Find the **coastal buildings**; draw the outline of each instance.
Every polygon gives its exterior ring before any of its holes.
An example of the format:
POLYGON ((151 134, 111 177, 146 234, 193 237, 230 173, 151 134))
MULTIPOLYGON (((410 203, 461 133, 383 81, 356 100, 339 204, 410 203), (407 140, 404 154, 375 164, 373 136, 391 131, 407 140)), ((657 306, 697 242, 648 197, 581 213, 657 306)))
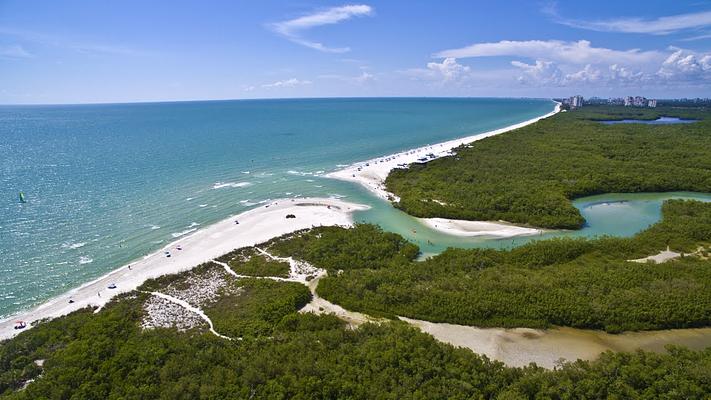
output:
POLYGON ((657 105, 657 100, 653 99, 647 99, 646 97, 638 96, 627 96, 622 99, 610 99, 610 104, 621 104, 627 107, 646 107, 655 108, 657 105))
POLYGON ((648 99, 642 96, 630 96, 615 98, 603 98, 594 96, 586 99, 579 95, 558 99, 562 104, 568 108, 573 109, 581 107, 584 105, 616 105, 628 107, 642 107, 657 108, 657 99, 648 99))
POLYGON ((628 96, 624 98, 623 105, 626 107, 646 107, 655 108, 657 105, 657 100, 653 99, 648 99, 644 97, 640 96, 628 96))
POLYGON ((584 102, 584 98, 580 95, 576 95, 571 97, 562 99, 562 104, 572 109, 578 108, 583 106, 584 102))

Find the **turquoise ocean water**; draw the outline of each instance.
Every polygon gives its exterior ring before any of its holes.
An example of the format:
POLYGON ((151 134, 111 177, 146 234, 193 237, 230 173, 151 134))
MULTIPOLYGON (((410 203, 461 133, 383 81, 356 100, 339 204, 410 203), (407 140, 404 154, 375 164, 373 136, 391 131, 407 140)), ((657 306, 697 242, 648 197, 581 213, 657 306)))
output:
MULTIPOLYGON (((0 106, 0 312, 1 317, 39 303, 90 280, 200 228, 257 206, 269 199, 297 196, 342 196, 347 200, 371 205, 373 209, 355 215, 358 221, 376 222, 419 243, 425 252, 437 252, 450 245, 504 247, 516 244, 509 240, 463 239, 438 235, 354 184, 319 177, 343 165, 423 145, 508 126, 550 112, 555 104, 548 100, 522 99, 412 99, 319 99, 230 101, 64 106, 0 106), (18 192, 24 192, 28 203, 20 204, 18 192)), ((596 216, 614 211, 614 207, 579 206, 589 218, 590 227, 576 234, 589 235, 612 229, 628 235, 658 219, 660 201, 667 195, 657 195, 641 206, 643 216, 622 228, 595 225, 596 216)))

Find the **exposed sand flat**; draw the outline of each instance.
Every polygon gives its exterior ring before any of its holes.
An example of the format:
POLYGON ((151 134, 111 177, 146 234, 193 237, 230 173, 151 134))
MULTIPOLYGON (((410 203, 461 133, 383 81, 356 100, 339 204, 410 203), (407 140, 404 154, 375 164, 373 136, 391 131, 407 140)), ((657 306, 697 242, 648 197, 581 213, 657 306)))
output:
POLYGON ((20 320, 30 323, 41 319, 57 317, 88 306, 102 306, 117 294, 132 291, 148 279, 186 270, 213 259, 237 248, 256 245, 272 238, 298 230, 321 225, 352 226, 352 212, 366 209, 368 207, 335 199, 305 198, 303 199, 282 199, 224 220, 186 236, 143 258, 130 263, 131 269, 126 265, 82 286, 57 297, 31 310, 19 313, 0 322, 0 339, 9 338, 22 331, 14 329, 15 321, 20 320), (285 219, 286 214, 294 214, 297 218, 285 219), (116 284, 116 289, 107 289, 110 284, 116 284), (170 251, 171 257, 166 257, 165 251, 170 251), (179 244, 182 250, 176 250, 179 244), (75 303, 69 304, 71 298, 75 303))
POLYGON ((332 314, 346 322, 350 328, 355 328, 364 323, 371 322, 379 322, 380 320, 358 312, 349 311, 338 305, 330 302, 320 297, 316 292, 316 288, 321 277, 326 276, 326 271, 321 270, 317 278, 312 280, 307 284, 312 294, 312 300, 298 312, 310 312, 318 315, 321 314, 332 314))
MULTIPOLYGON (((388 201, 399 201, 398 197, 386 190, 384 182, 390 171, 396 168, 402 168, 412 163, 423 162, 418 160, 425 158, 429 161, 453 154, 453 149, 482 139, 500 134, 526 126, 553 115, 560 111, 560 103, 558 103, 553 111, 545 115, 503 128, 479 134, 413 149, 394 154, 356 163, 340 170, 329 173, 326 177, 358 183, 363 186, 377 196, 388 201)), ((537 234, 538 232, 523 233, 507 224, 499 224, 495 222, 488 222, 484 229, 494 233, 481 233, 477 235, 493 235, 503 237, 518 236, 524 234, 537 234)), ((443 232, 453 235, 464 236, 476 236, 477 228, 450 229, 443 232)))
POLYGON ((457 220, 438 218, 417 218, 420 222, 432 229, 447 234, 457 236, 484 236, 509 237, 535 235, 543 233, 543 229, 529 228, 503 223, 479 221, 457 220))
POLYGON ((638 259, 628 260, 632 262, 643 263, 651 262, 656 263, 662 263, 681 257, 681 253, 673 252, 668 248, 662 251, 658 254, 638 259))
POLYGON ((682 329, 638 332, 628 332, 620 334, 610 334, 600 331, 566 328, 558 328, 545 330, 524 328, 507 329, 497 328, 481 328, 443 323, 435 323, 401 317, 399 318, 431 335, 438 340, 460 347, 471 349, 472 351, 503 362, 509 366, 525 366, 532 362, 546 368, 554 368, 560 359, 571 361, 579 359, 592 360, 598 357, 603 351, 633 351, 637 349, 661 352, 667 344, 681 345, 698 350, 711 346, 711 328, 682 329))

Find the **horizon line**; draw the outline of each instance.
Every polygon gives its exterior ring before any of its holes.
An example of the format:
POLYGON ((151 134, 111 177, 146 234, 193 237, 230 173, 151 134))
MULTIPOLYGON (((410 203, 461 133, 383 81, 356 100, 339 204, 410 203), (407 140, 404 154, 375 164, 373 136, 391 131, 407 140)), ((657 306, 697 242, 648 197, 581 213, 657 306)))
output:
POLYGON ((128 101, 85 102, 49 103, 0 103, 0 107, 44 106, 78 106, 101 105, 123 105, 146 104, 196 103, 199 102, 223 102, 246 101, 263 101, 286 100, 323 100, 332 99, 336 100, 359 99, 519 99, 542 100, 553 100, 559 97, 540 97, 518 96, 318 96, 316 97, 275 97, 253 98, 215 99, 164 100, 128 101))

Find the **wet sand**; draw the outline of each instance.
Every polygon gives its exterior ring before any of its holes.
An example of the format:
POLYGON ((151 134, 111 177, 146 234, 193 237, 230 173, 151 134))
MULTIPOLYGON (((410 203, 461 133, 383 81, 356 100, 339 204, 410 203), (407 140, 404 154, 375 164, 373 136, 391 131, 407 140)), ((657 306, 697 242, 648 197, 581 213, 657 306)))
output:
POLYGON ((553 368, 562 360, 573 361, 578 359, 589 360, 595 359, 604 351, 630 352, 639 349, 658 352, 664 351, 667 344, 677 345, 699 350, 711 346, 711 328, 703 328, 634 332, 628 332, 620 334, 609 334, 602 331, 587 330, 563 327, 545 330, 522 328, 507 329, 499 328, 481 328, 443 323, 435 323, 401 317, 400 319, 431 335, 438 340, 456 346, 470 349, 474 352, 502 362, 509 366, 524 366, 533 363, 546 368, 553 368))

